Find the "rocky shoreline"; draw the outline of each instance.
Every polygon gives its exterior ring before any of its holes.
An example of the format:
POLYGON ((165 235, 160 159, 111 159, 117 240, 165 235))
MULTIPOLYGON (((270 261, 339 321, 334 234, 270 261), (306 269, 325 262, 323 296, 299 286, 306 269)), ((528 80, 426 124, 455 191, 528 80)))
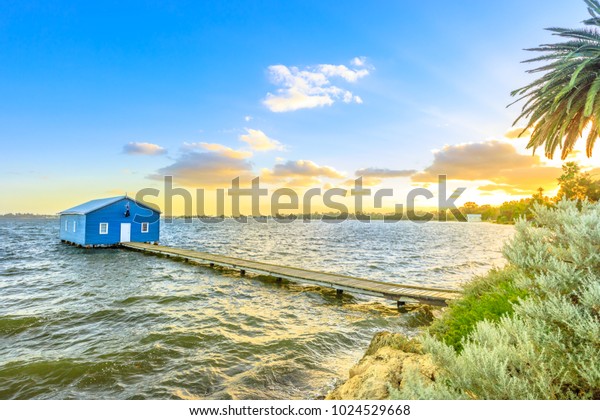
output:
POLYGON ((431 360, 430 355, 423 353, 420 343, 416 339, 411 339, 399 333, 379 332, 373 338, 366 352, 359 362, 350 369, 348 379, 328 394, 325 399, 332 400, 380 400, 389 398, 390 387, 398 389, 402 388, 404 377, 403 372, 416 368, 424 377, 433 381, 435 377, 435 367, 431 360))

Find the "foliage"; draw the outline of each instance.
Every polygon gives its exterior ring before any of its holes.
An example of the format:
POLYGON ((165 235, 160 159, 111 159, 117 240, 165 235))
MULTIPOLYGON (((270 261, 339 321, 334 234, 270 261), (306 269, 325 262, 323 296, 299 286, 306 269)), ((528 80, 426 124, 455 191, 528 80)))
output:
POLYGON ((600 200, 600 180, 592 178, 591 172, 582 172, 578 164, 574 162, 568 162, 563 165, 563 173, 557 180, 560 188, 557 196, 552 198, 544 195, 544 190, 540 187, 537 193, 533 194, 532 197, 518 200, 508 201, 497 207, 493 207, 489 205, 478 205, 473 202, 466 202, 459 210, 464 214, 477 213, 482 215, 482 220, 494 221, 503 224, 512 223, 516 220, 522 217, 528 220, 533 219, 533 214, 532 209, 535 204, 551 207, 557 202, 564 198, 571 200, 587 200, 591 202, 595 202, 600 200))
POLYGON ((478 322, 484 320, 497 321, 501 316, 512 313, 513 304, 517 302, 519 298, 523 298, 527 295, 525 290, 516 288, 513 281, 515 270, 510 266, 500 270, 492 270, 485 276, 477 278, 465 286, 463 297, 451 304, 446 312, 429 327, 429 334, 460 352, 462 348, 462 340, 470 334, 478 322))
POLYGON ((482 214, 482 221, 494 220, 497 216, 497 208, 495 208, 490 205, 479 205, 474 202, 466 202, 463 206, 459 207, 459 211, 464 214, 482 214))
POLYGON ((499 223, 511 223, 518 219, 523 217, 527 219, 532 219, 531 209, 532 203, 532 198, 525 198, 527 199, 516 200, 505 202, 499 207, 498 212, 498 216, 496 220, 499 223))
POLYGON ((553 205, 553 200, 549 197, 544 195, 544 189, 541 187, 539 187, 536 194, 533 194, 532 199, 532 204, 536 203, 539 205, 543 205, 547 207, 549 207, 553 205))
POLYGON ((592 179, 590 174, 586 172, 582 173, 580 167, 574 162, 569 162, 563 165, 563 173, 558 179, 558 181, 560 188, 556 198, 560 200, 564 198, 570 200, 587 200, 595 202, 600 200, 600 181, 592 179))
POLYGON ((430 334, 422 338, 424 350, 430 353, 439 370, 434 382, 430 383, 415 370, 405 372, 404 388, 392 393, 392 397, 407 399, 422 398, 451 399, 600 399, 600 203, 583 202, 579 210, 576 202, 561 200, 554 209, 536 204, 532 223, 521 219, 516 226, 516 235, 505 248, 505 256, 514 269, 513 280, 515 286, 527 292, 528 296, 514 305, 512 315, 506 313, 497 321, 487 320, 479 321, 470 334, 463 339, 461 352, 430 334))
POLYGON ((517 101, 525 100, 520 116, 515 123, 524 118, 529 120, 526 129, 533 129, 528 147, 534 149, 543 145, 547 156, 552 158, 557 147, 562 147, 561 159, 565 159, 573 149, 575 143, 582 135, 584 130, 589 128, 586 143, 586 154, 590 158, 596 138, 600 135, 600 53, 600 34, 597 29, 600 24, 600 4, 598 0, 585 0, 591 18, 582 21, 589 28, 579 29, 548 28, 553 34, 566 39, 564 43, 544 44, 528 50, 542 53, 541 55, 525 62, 548 62, 540 67, 527 71, 531 73, 544 72, 544 75, 528 85, 512 92, 512 96, 520 96, 517 101))

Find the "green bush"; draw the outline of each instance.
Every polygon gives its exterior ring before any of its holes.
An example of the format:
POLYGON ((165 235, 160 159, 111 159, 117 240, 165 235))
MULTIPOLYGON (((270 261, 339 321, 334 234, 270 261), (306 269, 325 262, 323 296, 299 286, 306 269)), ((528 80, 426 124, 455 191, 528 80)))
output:
POLYGON ((435 320, 429 328, 429 334, 458 351, 462 351, 462 340, 470 334, 478 322, 484 320, 497 321, 504 315, 510 315, 513 311, 513 306, 520 298, 524 298, 527 294, 526 290, 517 288, 513 280, 516 271, 511 265, 503 269, 490 271, 486 276, 476 278, 464 287, 464 294, 462 298, 451 303, 448 308, 439 319, 435 320))
POLYGON ((515 237, 505 248, 505 255, 514 270, 513 285, 527 292, 527 297, 514 305, 512 316, 507 312, 497 321, 484 320, 478 322, 470 333, 462 339, 462 352, 431 334, 425 334, 421 339, 424 351, 430 353, 439 370, 433 383, 415 370, 404 372, 404 388, 390 393, 391 398, 414 399, 600 399, 600 204, 583 203, 579 211, 575 202, 560 201, 555 209, 535 206, 533 222, 518 221, 515 237))

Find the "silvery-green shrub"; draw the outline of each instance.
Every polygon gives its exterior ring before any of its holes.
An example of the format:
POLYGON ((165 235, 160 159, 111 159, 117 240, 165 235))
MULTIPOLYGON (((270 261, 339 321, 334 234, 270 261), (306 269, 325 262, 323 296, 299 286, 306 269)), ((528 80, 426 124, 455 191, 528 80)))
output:
POLYGON ((583 203, 579 210, 575 202, 560 201, 554 209, 539 206, 534 209, 535 218, 530 223, 522 220, 517 223, 515 236, 505 247, 504 252, 510 266, 515 269, 515 284, 528 290, 528 297, 515 304, 513 315, 501 317, 498 322, 482 321, 477 324, 473 332, 465 338, 460 352, 427 334, 422 339, 424 350, 430 353, 439 370, 434 382, 422 377, 418 370, 404 372, 404 387, 400 390, 392 390, 391 397, 406 399, 600 399, 600 204, 583 203))

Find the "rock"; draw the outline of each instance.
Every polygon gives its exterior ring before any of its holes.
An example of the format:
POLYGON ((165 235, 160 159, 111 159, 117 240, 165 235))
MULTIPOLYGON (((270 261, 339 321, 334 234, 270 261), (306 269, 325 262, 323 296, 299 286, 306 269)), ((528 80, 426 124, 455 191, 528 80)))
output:
POLYGON ((389 386, 396 388, 402 388, 403 371, 410 367, 417 367, 425 377, 434 378, 435 374, 435 369, 429 355, 422 354, 421 347, 417 341, 407 338, 402 334, 382 332, 374 336, 364 356, 355 366, 350 369, 349 379, 329 394, 325 399, 334 400, 377 400, 389 398, 389 386))
POLYGON ((418 305, 413 309, 405 316, 407 327, 414 328, 428 326, 439 316, 440 310, 436 308, 426 305, 418 305))

